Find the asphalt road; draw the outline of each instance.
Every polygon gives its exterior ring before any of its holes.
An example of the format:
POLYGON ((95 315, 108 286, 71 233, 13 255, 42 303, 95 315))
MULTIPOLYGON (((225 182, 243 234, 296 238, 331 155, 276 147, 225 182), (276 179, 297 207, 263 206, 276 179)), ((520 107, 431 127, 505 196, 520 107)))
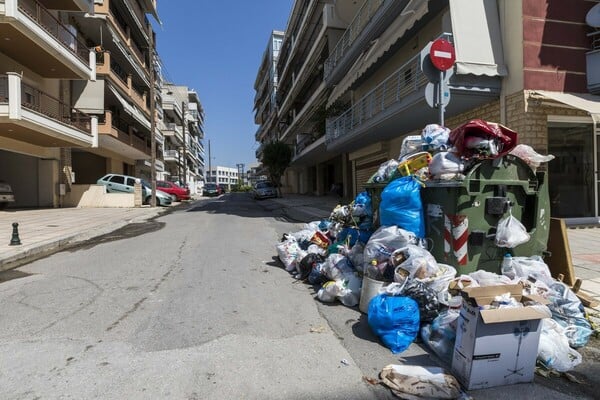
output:
MULTIPOLYGON (((300 230, 302 223, 287 220, 281 207, 270 201, 255 201, 245 194, 230 194, 217 198, 201 200, 144 224, 134 224, 98 239, 0 275, 0 399, 395 399, 386 387, 369 384, 387 364, 437 365, 437 360, 416 344, 395 356, 373 336, 362 313, 339 303, 326 304, 314 299, 315 288, 294 280, 276 259, 275 244, 283 233, 300 230)), ((584 383, 572 383, 563 378, 536 378, 535 384, 509 386, 468 393, 475 399, 545 399, 593 398, 599 374, 596 347, 590 347, 590 356, 576 374, 584 383)))

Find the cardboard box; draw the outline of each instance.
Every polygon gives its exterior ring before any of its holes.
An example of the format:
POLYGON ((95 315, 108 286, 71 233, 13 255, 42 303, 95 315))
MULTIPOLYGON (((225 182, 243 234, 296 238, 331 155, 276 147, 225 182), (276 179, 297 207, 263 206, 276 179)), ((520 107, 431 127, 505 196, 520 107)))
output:
POLYGON ((452 363, 453 374, 467 390, 484 388, 533 381, 541 328, 541 319, 550 316, 543 311, 531 306, 512 308, 483 309, 493 302, 496 296, 509 293, 518 301, 523 302, 531 300, 544 304, 548 302, 538 296, 522 296, 523 286, 518 284, 482 287, 470 287, 462 290, 463 302, 458 320, 456 339, 452 363))

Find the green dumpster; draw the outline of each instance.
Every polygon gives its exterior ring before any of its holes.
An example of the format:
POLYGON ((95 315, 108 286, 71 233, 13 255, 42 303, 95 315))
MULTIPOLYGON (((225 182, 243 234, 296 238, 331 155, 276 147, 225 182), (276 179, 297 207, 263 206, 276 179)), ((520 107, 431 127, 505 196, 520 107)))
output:
POLYGON ((543 171, 535 173, 526 163, 519 158, 511 155, 507 155, 498 159, 481 161, 469 170, 464 180, 450 181, 433 180, 425 182, 425 187, 421 190, 424 212, 426 235, 430 251, 437 261, 454 266, 460 274, 466 274, 480 269, 496 273, 500 273, 500 264, 505 254, 510 253, 514 256, 545 255, 549 233, 550 209, 546 175, 543 171), (496 228, 501 218, 507 215, 510 208, 514 217, 521 221, 531 237, 529 241, 510 249, 496 246, 494 241, 496 228))

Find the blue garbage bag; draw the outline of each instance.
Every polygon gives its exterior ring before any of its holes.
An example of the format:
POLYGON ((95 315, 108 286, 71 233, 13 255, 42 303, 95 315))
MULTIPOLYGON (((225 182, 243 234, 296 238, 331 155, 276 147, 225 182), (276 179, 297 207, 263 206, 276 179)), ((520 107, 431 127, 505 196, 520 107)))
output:
POLYGON ((409 297, 381 294, 372 298, 369 303, 368 312, 368 323, 371 329, 394 354, 399 353, 407 349, 414 340, 419 332, 420 322, 419 307, 415 300, 409 297))
POLYGON ((357 195, 354 201, 353 210, 352 209, 353 216, 357 217, 364 216, 373 216, 372 209, 372 201, 370 196, 368 192, 364 191, 357 195))
POLYGON ((405 230, 412 232, 419 238, 423 238, 425 234, 424 218, 422 201, 420 196, 421 184, 417 179, 412 176, 407 176, 393 180, 382 190, 379 210, 380 212, 380 224, 386 226, 395 225, 405 230))

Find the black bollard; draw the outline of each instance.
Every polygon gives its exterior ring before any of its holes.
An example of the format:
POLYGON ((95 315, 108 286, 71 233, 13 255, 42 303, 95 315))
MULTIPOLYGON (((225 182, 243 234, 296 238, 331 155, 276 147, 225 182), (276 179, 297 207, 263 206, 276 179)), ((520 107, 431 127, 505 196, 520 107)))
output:
POLYGON ((16 245, 21 245, 21 242, 19 237, 18 228, 18 222, 17 224, 16 222, 12 224, 13 228, 12 237, 10 243, 11 246, 16 245))

